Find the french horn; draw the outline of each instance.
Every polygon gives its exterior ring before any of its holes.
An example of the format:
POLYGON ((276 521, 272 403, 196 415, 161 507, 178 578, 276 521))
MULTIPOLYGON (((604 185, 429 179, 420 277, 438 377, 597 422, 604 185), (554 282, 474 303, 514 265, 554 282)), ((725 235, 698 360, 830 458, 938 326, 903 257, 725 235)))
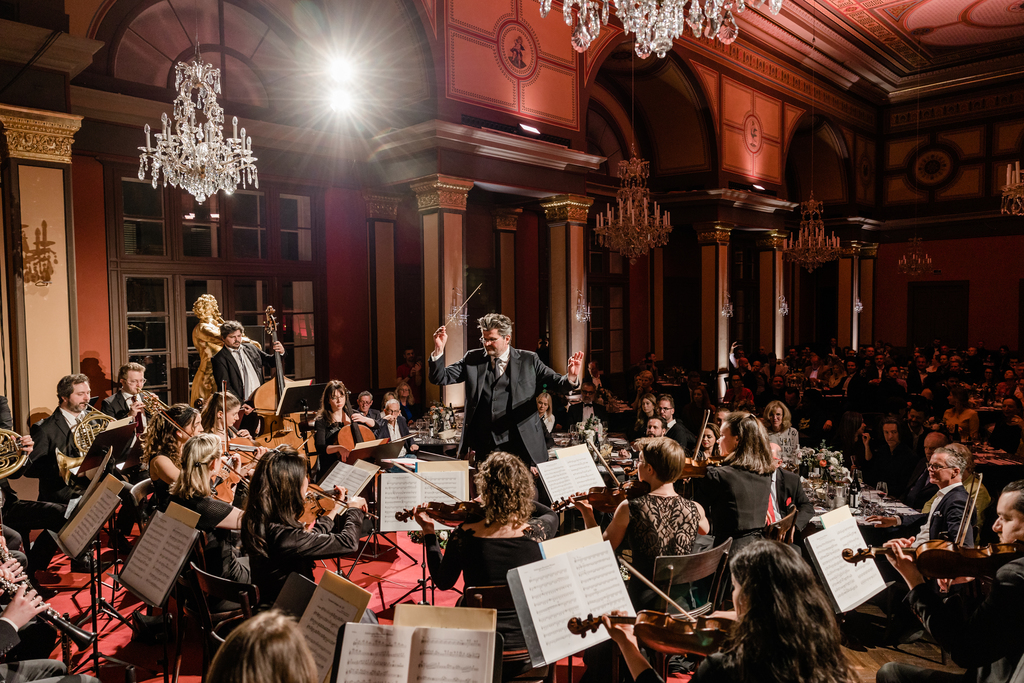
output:
POLYGON ((72 430, 71 436, 73 444, 80 455, 76 457, 65 455, 60 449, 56 450, 58 469, 63 479, 70 484, 71 471, 80 466, 97 436, 104 431, 113 418, 91 407, 88 412, 81 416, 78 423, 72 430))
POLYGON ((0 480, 4 480, 21 469, 29 457, 29 451, 22 450, 21 435, 13 431, 0 429, 0 480))

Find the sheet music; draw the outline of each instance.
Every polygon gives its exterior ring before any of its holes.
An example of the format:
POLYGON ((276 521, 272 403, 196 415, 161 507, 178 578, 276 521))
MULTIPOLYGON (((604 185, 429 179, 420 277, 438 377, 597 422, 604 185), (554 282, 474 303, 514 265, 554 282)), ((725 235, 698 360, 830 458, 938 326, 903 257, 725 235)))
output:
POLYGON ((116 508, 120 501, 119 497, 115 492, 104 486, 95 493, 87 508, 75 518, 73 529, 62 540, 74 557, 78 557, 86 548, 116 508))
POLYGON ((340 661, 335 664, 339 674, 337 683, 365 683, 370 680, 379 683, 406 683, 409 679, 409 663, 412 650, 412 639, 416 629, 370 624, 354 623, 346 625, 340 661))
POLYGON ((606 486, 592 458, 589 453, 580 453, 537 464, 541 479, 552 501, 558 501, 578 493, 586 492, 592 487, 606 486))
POLYGON ((583 453, 561 459, 561 461, 566 463, 569 471, 574 480, 574 484, 579 492, 586 491, 593 487, 600 487, 608 485, 602 477, 592 456, 588 453, 583 453))
MULTIPOLYGON (((352 621, 360 617, 365 607, 365 603, 361 606, 354 604, 323 585, 329 573, 317 588, 304 611, 299 623, 299 627, 313 656, 318 672, 317 681, 323 681, 329 672, 334 654, 338 631, 341 624, 352 621)), ((368 592, 366 598, 367 602, 369 598, 368 592)))
MULTIPOLYGON (((385 473, 381 475, 380 495, 381 501, 381 531, 410 531, 419 530, 419 525, 412 519, 402 523, 395 519, 395 513, 429 502, 439 502, 451 504, 467 499, 467 475, 464 470, 425 472, 419 475, 457 497, 452 498, 408 473, 385 473)), ((434 523, 438 528, 445 529, 452 528, 439 523, 434 523)))
POLYGON ((587 602, 587 613, 600 614, 608 613, 614 610, 625 610, 630 617, 635 614, 613 550, 607 541, 574 550, 566 555, 572 563, 578 583, 583 588, 587 602))
POLYGON ((137 595, 153 604, 161 604, 178 577, 181 566, 190 549, 196 533, 194 529, 170 517, 164 513, 158 512, 150 522, 145 532, 138 542, 121 576, 122 582, 129 586, 137 595))
POLYGON ((805 541, 836 611, 840 613, 850 611, 884 589, 885 583, 873 560, 868 560, 855 565, 842 559, 842 549, 849 548, 857 550, 867 546, 854 518, 849 517, 840 522, 806 538, 805 541))
MULTIPOLYGON (((320 484, 321 488, 328 492, 333 491, 334 485, 346 488, 350 497, 359 495, 362 490, 379 468, 371 464, 367 465, 373 469, 368 470, 364 468, 338 461, 331 469, 320 484)), ((356 461, 360 463, 365 461, 356 461)))
POLYGON ((438 628, 419 628, 413 639, 409 670, 416 673, 409 676, 409 681, 420 683, 486 683, 492 680, 493 671, 495 635, 493 631, 480 631, 438 628))

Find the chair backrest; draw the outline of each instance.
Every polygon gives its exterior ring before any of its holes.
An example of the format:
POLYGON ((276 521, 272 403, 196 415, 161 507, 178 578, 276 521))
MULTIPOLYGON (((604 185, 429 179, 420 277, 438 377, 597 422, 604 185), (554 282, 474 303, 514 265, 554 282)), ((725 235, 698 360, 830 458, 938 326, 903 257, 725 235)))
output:
POLYGON ((133 503, 135 521, 139 526, 140 534, 148 523, 149 517, 146 500, 152 493, 154 484, 151 479, 147 478, 135 484, 130 489, 130 493, 133 503))
POLYGON ((202 570, 194 563, 190 563, 190 581, 197 601, 202 622, 207 633, 214 633, 213 615, 209 606, 211 598, 220 601, 227 601, 239 604, 242 617, 247 618, 252 617, 252 606, 259 604, 259 592, 257 587, 252 584, 233 581, 216 576, 202 570))
POLYGON ((465 587, 463 593, 462 606, 479 608, 500 609, 516 609, 510 589, 506 584, 497 586, 479 586, 465 587))
POLYGON ((709 613, 719 608, 721 600, 721 585, 733 539, 729 538, 722 544, 706 551, 689 555, 669 556, 659 556, 655 561, 652 581, 667 594, 672 595, 673 587, 685 584, 693 584, 710 578, 708 597, 707 601, 689 612, 698 615, 709 613))
POLYGON ((797 510, 795 506, 791 506, 790 511, 781 519, 771 524, 766 526, 764 534, 767 539, 788 543, 792 543, 794 538, 795 526, 794 526, 797 510))

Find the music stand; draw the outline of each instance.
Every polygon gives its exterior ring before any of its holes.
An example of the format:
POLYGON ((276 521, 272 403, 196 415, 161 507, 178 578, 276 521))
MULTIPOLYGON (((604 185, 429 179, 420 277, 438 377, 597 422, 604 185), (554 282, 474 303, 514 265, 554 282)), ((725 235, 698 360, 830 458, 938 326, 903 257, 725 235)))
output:
MULTIPOLYGON (((378 513, 376 517, 371 517, 371 531, 360 543, 359 549, 353 562, 348 571, 344 574, 344 578, 349 579, 372 542, 374 549, 367 559, 377 559, 382 553, 380 547, 379 539, 382 539, 399 552, 407 556, 414 564, 418 561, 407 551, 381 531, 380 521, 381 506, 379 502, 379 478, 383 470, 379 470, 373 474, 373 480, 371 484, 372 498, 378 513)), ((379 460, 376 464, 380 465, 379 460)), ((387 552, 386 548, 383 552, 387 552)))
POLYGON ((100 466, 106 459, 110 457, 107 453, 108 449, 113 449, 112 452, 117 454, 115 461, 120 460, 120 456, 125 452, 135 435, 135 423, 133 421, 122 426, 106 430, 97 435, 94 440, 78 469, 78 473, 84 474, 100 466))
POLYGON ((320 400, 327 385, 323 384, 292 384, 286 386, 277 406, 277 414, 282 416, 300 412, 308 412, 308 405, 319 405, 320 400))

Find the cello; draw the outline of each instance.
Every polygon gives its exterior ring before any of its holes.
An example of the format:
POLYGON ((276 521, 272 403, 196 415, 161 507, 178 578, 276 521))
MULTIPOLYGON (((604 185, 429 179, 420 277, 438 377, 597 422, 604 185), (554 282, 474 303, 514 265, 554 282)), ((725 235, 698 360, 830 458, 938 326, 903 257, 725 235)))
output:
MULTIPOLYGON (((364 424, 358 423, 353 419, 353 411, 351 406, 350 393, 346 386, 344 412, 348 419, 348 423, 338 432, 337 445, 341 446, 346 452, 338 459, 348 463, 350 452, 355 449, 357 444, 377 440, 377 436, 373 430, 364 424)), ((381 439, 382 443, 388 442, 389 438, 381 439)))
MULTIPOLYGON (((275 377, 261 385, 253 394, 252 399, 254 407, 264 424, 261 435, 257 437, 258 444, 272 449, 284 444, 298 449, 303 441, 298 430, 298 421, 294 414, 285 416, 277 414, 278 406, 286 388, 291 385, 308 385, 309 381, 290 381, 286 379, 283 366, 282 355, 274 350, 275 377)), ((278 342, 277 332, 278 324, 275 315, 275 309, 270 305, 265 310, 265 331, 271 335, 272 347, 278 342)))

